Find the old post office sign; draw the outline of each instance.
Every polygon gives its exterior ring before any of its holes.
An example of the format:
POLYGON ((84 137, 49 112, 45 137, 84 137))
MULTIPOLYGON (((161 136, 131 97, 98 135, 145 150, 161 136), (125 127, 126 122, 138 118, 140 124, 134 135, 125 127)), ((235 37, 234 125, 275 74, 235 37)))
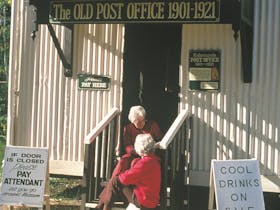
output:
POLYGON ((78 75, 79 83, 79 89, 96 90, 109 90, 110 86, 110 78, 105 76, 98 75, 84 74, 80 74, 78 75))
POLYGON ((182 1, 174 0, 157 0, 153 1, 143 0, 130 0, 125 1, 117 0, 106 0, 108 1, 100 0, 79 0, 81 1, 73 0, 64 1, 62 0, 50 0, 49 9, 49 21, 52 23, 74 23, 115 22, 220 22, 220 0, 186 0, 182 1))

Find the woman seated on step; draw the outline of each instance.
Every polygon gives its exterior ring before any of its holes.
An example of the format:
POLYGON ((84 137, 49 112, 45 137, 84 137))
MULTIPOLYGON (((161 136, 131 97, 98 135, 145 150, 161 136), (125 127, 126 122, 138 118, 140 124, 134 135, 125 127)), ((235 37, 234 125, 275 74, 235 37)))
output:
POLYGON ((130 123, 124 127, 123 134, 123 138, 122 145, 125 151, 125 153, 118 162, 113 172, 111 177, 115 176, 121 172, 129 168, 132 160, 138 156, 135 151, 134 146, 135 139, 138 134, 143 134, 147 133, 151 134, 151 135, 156 142, 160 141, 163 136, 163 135, 158 125, 155 121, 146 119, 146 111, 143 107, 138 105, 139 106, 132 106, 130 109, 128 116, 130 123))
POLYGON ((151 134, 138 134, 135 140, 134 148, 135 153, 140 156, 136 158, 131 162, 131 166, 128 170, 123 171, 111 178, 101 194, 97 209, 110 210, 115 198, 119 195, 123 196, 128 203, 132 203, 141 210, 151 210, 156 208, 159 203, 160 195, 161 172, 161 168, 160 159, 155 153, 155 142, 151 134))

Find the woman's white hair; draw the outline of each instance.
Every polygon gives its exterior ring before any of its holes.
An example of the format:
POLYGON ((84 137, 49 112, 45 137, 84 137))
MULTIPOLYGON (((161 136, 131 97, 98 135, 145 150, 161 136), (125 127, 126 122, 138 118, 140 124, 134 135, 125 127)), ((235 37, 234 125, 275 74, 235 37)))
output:
POLYGON ((128 116, 128 118, 130 122, 134 122, 135 120, 139 118, 144 118, 145 120, 146 114, 146 113, 145 109, 141 106, 132 106, 130 109, 128 116))
POLYGON ((138 134, 136 137, 134 145, 135 150, 137 154, 141 156, 154 152, 155 148, 155 142, 151 134, 138 134))

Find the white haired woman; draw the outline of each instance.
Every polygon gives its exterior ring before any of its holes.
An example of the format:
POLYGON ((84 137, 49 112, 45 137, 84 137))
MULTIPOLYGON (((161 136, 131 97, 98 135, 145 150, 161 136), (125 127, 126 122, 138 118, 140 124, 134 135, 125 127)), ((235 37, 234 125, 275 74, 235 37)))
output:
POLYGON ((106 187, 107 189, 107 193, 112 196, 107 197, 107 200, 100 200, 97 209, 103 208, 103 210, 110 210, 113 201, 115 197, 119 194, 123 195, 129 203, 132 203, 136 206, 142 210, 151 210, 156 208, 159 202, 160 196, 161 171, 160 162, 160 158, 154 154, 155 146, 155 142, 150 134, 140 134, 136 137, 134 145, 135 151, 140 157, 136 158, 132 161, 131 167, 123 172, 116 176, 111 179, 106 187))
MULTIPOLYGON (((124 148, 125 153, 118 162, 112 174, 111 178, 109 182, 117 176, 122 172, 130 168, 132 160, 139 157, 134 148, 135 139, 137 135, 142 134, 149 134, 152 136, 153 140, 157 142, 161 139, 163 135, 159 127, 155 121, 146 119, 146 112, 143 107, 138 105, 139 106, 131 106, 128 116, 130 123, 124 127, 122 144, 124 148)), ((99 199, 100 203, 105 203, 109 200, 111 200, 111 190, 108 190, 107 185, 100 194, 99 199)))
POLYGON ((122 146, 125 151, 125 153, 120 160, 114 170, 112 174, 112 177, 129 168, 132 160, 138 156, 136 152, 135 153, 134 145, 135 139, 138 134, 144 134, 149 133, 153 138, 156 142, 160 141, 163 136, 161 130, 156 122, 152 120, 147 120, 146 117, 146 112, 143 106, 138 105, 136 106, 132 106, 130 109, 128 116, 130 123, 124 127, 123 134, 122 146))

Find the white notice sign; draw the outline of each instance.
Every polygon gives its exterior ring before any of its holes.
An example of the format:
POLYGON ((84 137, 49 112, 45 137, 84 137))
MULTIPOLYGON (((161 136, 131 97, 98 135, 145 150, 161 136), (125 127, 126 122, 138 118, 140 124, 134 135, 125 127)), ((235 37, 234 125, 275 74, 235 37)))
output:
POLYGON ((0 201, 0 205, 22 205, 34 207, 43 207, 43 198, 45 187, 46 168, 48 160, 48 149, 44 148, 17 147, 7 146, 5 152, 2 180, 0 201))
POLYGON ((257 160, 228 160, 224 161, 212 160, 212 168, 216 198, 216 202, 217 210, 265 210, 264 204, 263 195, 261 184, 261 180, 259 170, 259 164, 257 160))

